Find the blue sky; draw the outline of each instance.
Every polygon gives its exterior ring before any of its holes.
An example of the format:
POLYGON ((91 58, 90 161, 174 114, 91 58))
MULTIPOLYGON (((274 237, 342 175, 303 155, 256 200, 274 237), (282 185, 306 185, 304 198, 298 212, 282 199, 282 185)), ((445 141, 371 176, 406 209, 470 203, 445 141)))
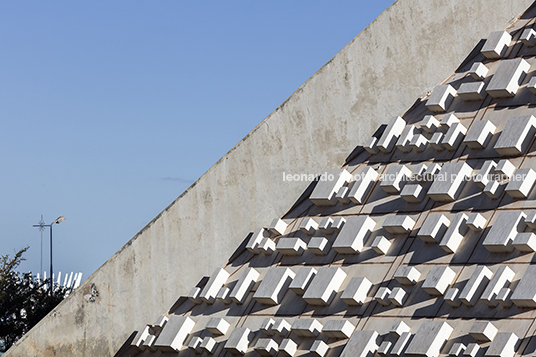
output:
MULTIPOLYGON (((0 254, 11 254, 28 244, 30 248, 20 270, 39 272, 40 234, 33 226, 43 213, 46 224, 63 214, 67 220, 54 228, 54 271, 82 271, 85 279, 150 221, 384 10, 392 0, 317 1, 311 0, 275 1, 158 1, 16 1, 0 3, 0 122, 0 215, 1 219, 0 254)), ((49 269, 48 230, 45 235, 44 266, 49 269)))

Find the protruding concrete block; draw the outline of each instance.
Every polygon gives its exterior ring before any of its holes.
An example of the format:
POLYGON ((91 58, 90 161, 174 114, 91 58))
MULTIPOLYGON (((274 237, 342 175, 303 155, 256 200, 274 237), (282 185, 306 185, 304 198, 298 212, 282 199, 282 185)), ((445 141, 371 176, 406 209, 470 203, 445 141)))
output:
POLYGON ((536 251, 536 235, 532 232, 523 232, 517 234, 516 237, 513 242, 513 247, 518 250, 522 252, 526 252, 530 253, 536 251))
POLYGON ((411 329, 410 328, 407 324, 402 321, 398 321, 393 324, 394 325, 390 328, 389 333, 392 334, 395 338, 399 339, 402 335, 404 333, 409 333, 411 329))
POLYGON ((278 345, 273 339, 269 338, 259 338, 256 343, 254 347, 254 349, 260 356, 267 357, 271 357, 275 356, 278 351, 278 345))
POLYGON ((215 336, 225 335, 228 330, 230 326, 230 325, 225 319, 221 318, 212 318, 207 324, 205 328, 215 336))
POLYGON ((208 304, 212 304, 215 300, 217 294, 221 288, 226 282, 230 274, 226 270, 222 268, 217 268, 214 272, 200 294, 200 299, 208 304))
POLYGON ((415 166, 412 172, 412 176, 413 180, 417 180, 419 182, 425 181, 426 180, 425 175, 429 166, 424 163, 420 163, 415 166))
POLYGON ((312 345, 310 349, 311 354, 316 357, 325 357, 327 353, 329 350, 329 345, 327 345, 324 341, 320 340, 315 340, 312 345))
POLYGON ((256 301, 262 304, 271 305, 276 305, 280 303, 288 287, 296 275, 291 269, 283 267, 274 267, 269 269, 253 296, 256 301))
POLYGON ((395 287, 391 292, 388 297, 388 300, 395 306, 400 307, 404 305, 408 296, 406 292, 403 288, 399 287, 395 287))
POLYGON ((466 348, 466 346, 462 343, 454 343, 449 351, 448 355, 451 357, 461 357, 464 352, 465 352, 466 348))
POLYGON ((392 342, 391 341, 383 340, 378 349, 377 354, 381 357, 390 357, 390 351, 392 346, 392 342))
POLYGON ((372 249, 377 253, 381 255, 383 255, 387 253, 391 245, 391 243, 388 239, 383 236, 376 236, 371 246, 372 249))
POLYGON ((307 246, 307 249, 314 253, 312 254, 323 256, 327 254, 328 248, 328 243, 329 241, 324 237, 312 237, 309 242, 307 246))
POLYGON ((531 65, 525 60, 521 58, 515 58, 517 59, 502 60, 496 72, 491 79, 485 91, 493 98, 506 98, 515 96, 525 75, 529 72, 531 65))
POLYGON ((367 297, 368 293, 372 287, 372 283, 368 279, 364 277, 353 277, 348 284, 341 296, 341 300, 345 302, 348 305, 353 306, 358 305, 356 306, 362 305, 367 297))
POLYGON ((194 287, 192 289, 188 295, 188 299, 194 303, 197 304, 201 304, 202 302, 200 298, 201 288, 199 287, 194 287))
POLYGON ((222 301, 225 305, 229 305, 231 302, 230 295, 231 291, 227 286, 226 288, 225 286, 221 288, 216 297, 217 300, 222 301))
POLYGON ((338 235, 332 247, 336 251, 341 254, 356 254, 362 251, 365 243, 372 231, 374 230, 376 223, 373 219, 368 216, 352 216, 348 218, 346 223, 338 235))
POLYGON ((532 210, 534 211, 530 211, 527 213, 527 217, 525 219, 525 224, 535 231, 536 227, 536 211, 532 210))
POLYGON ((408 180, 411 176, 411 170, 404 165, 399 165, 395 164, 388 167, 387 171, 381 178, 380 186, 386 193, 393 194, 399 194, 402 188, 403 183, 408 180))
POLYGON ((484 80, 487 75, 489 71, 489 70, 483 63, 479 62, 474 62, 468 73, 470 74, 472 78, 478 81, 480 81, 484 80))
POLYGON ((405 351, 405 355, 409 357, 438 357, 441 349, 452 333, 453 329, 448 323, 439 321, 424 321, 421 325, 417 332, 405 351))
POLYGON ((434 266, 429 273, 422 286, 422 289, 426 291, 429 295, 434 296, 438 296, 443 295, 449 286, 453 281, 456 275, 456 274, 450 267, 446 266, 434 266))
POLYGON ((475 305, 478 300, 489 282, 493 275, 491 270, 485 266, 480 265, 475 268, 473 273, 463 289, 460 294, 460 299, 464 305, 471 307, 475 305))
POLYGON ((268 229, 274 236, 279 236, 284 234, 288 226, 286 222, 279 218, 275 218, 271 223, 268 229))
POLYGON ((513 251, 513 247, 512 244, 518 232, 523 231, 525 226, 524 221, 526 215, 520 211, 500 211, 495 221, 483 242, 483 246, 489 251, 493 253, 508 253, 513 251))
POLYGON ((536 276, 536 265, 529 265, 523 276, 518 284, 516 288, 511 296, 511 301, 518 307, 527 307, 536 308, 536 285, 534 277, 536 276))
POLYGON ((507 159, 502 159, 504 160, 500 160, 496 168, 495 169, 495 173, 502 176, 500 177, 503 179, 510 179, 516 170, 515 166, 511 161, 507 159))
POLYGON ((440 151, 444 150, 444 146, 442 144, 444 134, 440 132, 437 132, 432 135, 432 137, 429 143, 436 151, 440 151))
POLYGON ((197 336, 194 336, 190 341, 187 346, 188 348, 196 354, 202 354, 203 352, 203 350, 201 350, 201 345, 203 341, 203 339, 197 336))
POLYGON ((272 334, 273 334, 285 337, 290 333, 291 325, 289 322, 284 319, 276 319, 273 325, 271 330, 272 334))
POLYGON ((528 82, 527 87, 531 93, 536 94, 536 76, 534 76, 529 80, 529 84, 528 82))
POLYGON ((458 89, 457 93, 460 98, 465 101, 475 101, 484 100, 486 93, 485 95, 484 86, 485 88, 484 82, 478 81, 480 82, 470 82, 462 83, 458 89))
POLYGON ((486 185, 483 191, 490 199, 494 200, 499 198, 502 192, 500 189, 501 185, 498 181, 490 180, 486 185))
POLYGON ((426 195, 426 193, 423 188, 420 184, 413 184, 407 183, 403 188, 400 194, 400 195, 406 202, 411 203, 417 203, 422 202, 426 195))
POLYGON ((343 270, 337 267, 323 267, 318 270, 317 276, 316 275, 303 296, 303 298, 309 305, 329 305, 338 291, 347 275, 343 270))
POLYGON ((391 350, 391 356, 396 357, 400 357, 404 356, 404 354, 406 347, 414 336, 409 332, 403 332, 398 339, 394 345, 391 350))
POLYGON ((469 334, 479 342, 488 342, 492 341, 497 334, 498 330, 491 322, 483 321, 476 321, 470 329, 469 334))
POLYGON ((444 298, 445 302, 452 307, 455 308, 459 307, 461 304, 461 302, 459 298, 460 294, 460 292, 458 288, 451 288, 447 290, 447 291, 444 298))
POLYGON ((146 325, 142 330, 138 331, 130 345, 130 346, 134 347, 139 351, 145 351, 149 344, 154 345, 154 337, 156 337, 151 334, 151 329, 150 325, 146 325))
POLYGON ((471 174, 474 169, 465 162, 447 162, 442 167, 441 174, 444 180, 435 180, 428 191, 428 196, 437 202, 445 201, 447 202, 451 202, 456 200, 467 179, 471 174))
POLYGON ((383 224, 383 228, 388 232, 392 234, 406 234, 411 232, 416 222, 410 216, 406 215, 394 215, 386 217, 383 224))
POLYGON ((496 307, 498 303, 496 299, 501 289, 505 287, 512 282, 515 276, 514 271, 507 266, 500 266, 495 273, 492 278, 490 282, 482 294, 480 299, 490 307, 496 307))
POLYGON ((338 216, 339 217, 334 217, 331 226, 334 232, 340 232, 340 231, 346 223, 346 218, 338 216))
POLYGON ((411 149, 418 153, 423 152, 428 144, 428 140, 424 135, 420 134, 415 134, 412 138, 409 144, 410 149, 411 149))
POLYGON ((271 318, 266 318, 262 323, 260 329, 262 331, 268 336, 272 336, 274 333, 272 329, 275 323, 275 320, 271 318))
POLYGON ((234 355, 244 355, 247 351, 250 339, 251 332, 249 328, 242 327, 234 328, 229 338, 225 344, 224 347, 225 350, 234 355))
POLYGON ((517 169, 513 175, 505 188, 505 192, 513 198, 518 199, 526 199, 532 190, 536 181, 536 172, 529 168, 524 168, 520 169, 517 169))
POLYGON ((253 268, 247 268, 234 287, 230 295, 230 299, 236 303, 240 304, 244 303, 249 293, 259 278, 260 274, 258 271, 253 268))
POLYGON ((297 272, 295 277, 289 287, 294 293, 300 296, 304 294, 307 288, 317 273, 317 270, 311 267, 301 267, 297 272))
POLYGON ((280 353, 281 354, 286 357, 292 357, 296 354, 298 347, 297 343, 292 340, 287 338, 288 339, 283 339, 278 349, 280 353))
POLYGON ((348 195, 349 200, 356 204, 362 204, 371 190, 378 178, 379 174, 371 167, 366 167, 361 173, 358 177, 360 179, 355 181, 348 195))
POLYGON ((512 305, 511 297, 513 292, 510 288, 502 288, 497 295, 496 300, 502 307, 507 308, 511 307, 512 305))
POLYGON ((446 232, 450 224, 450 220, 443 214, 438 213, 436 214, 429 214, 425 220, 418 233, 417 236, 425 242, 430 243, 439 243, 446 232))
POLYGON ((474 182, 479 188, 484 189, 488 183, 489 181, 493 179, 492 175, 497 166, 496 162, 492 160, 488 160, 486 161, 485 161, 482 167, 479 171, 474 178, 474 182))
POLYGON ((529 47, 532 47, 536 45, 536 31, 535 31, 531 28, 527 28, 525 29, 524 29, 520 38, 520 41, 525 45, 529 47))
POLYGON ((396 147, 401 151, 407 153, 411 151, 411 149, 409 145, 412 139, 415 134, 415 129, 416 129, 414 125, 406 125, 396 143, 396 147))
POLYGON ((446 131, 447 131, 455 124, 460 123, 460 121, 456 116, 455 114, 451 112, 444 115, 440 123, 441 128, 442 128, 446 131))
POLYGON ((386 306, 390 306, 391 302, 388 298, 391 293, 390 289, 386 287, 380 287, 374 297, 374 300, 380 304, 386 306))
POLYGON ((372 155, 374 155, 378 153, 378 148, 377 146, 378 140, 376 137, 373 137, 369 138, 363 146, 363 147, 366 151, 372 155))
POLYGON ((275 242, 270 238, 263 238, 260 242, 258 246, 258 248, 261 254, 268 256, 274 253, 276 246, 275 242))
POLYGON ((454 123, 448 130, 443 139, 442 144, 447 150, 452 151, 456 151, 461 143, 463 142, 466 132, 467 134, 467 130, 462 123, 454 123))
POLYGON ((439 85, 434 88, 429 98, 426 103, 426 107, 433 112, 442 113, 447 111, 449 106, 456 95, 456 90, 449 84, 444 85, 439 85))
POLYGON ((399 266, 396 271, 394 275, 394 277, 400 284, 405 285, 415 285, 418 281, 421 275, 421 274, 415 267, 411 266, 399 266))
POLYGON ((377 144, 378 149, 383 152, 387 153, 391 152, 393 148, 394 148, 398 138, 402 133, 406 126, 406 121, 398 116, 391 119, 379 140, 377 144))
POLYGON ((481 53, 488 59, 498 59, 504 56, 512 39, 511 35, 505 31, 496 31, 491 33, 481 49, 481 53))
POLYGON ((350 202, 349 197, 348 199, 349 188, 346 186, 342 186, 336 194, 336 196, 335 196, 338 201, 339 202, 343 204, 349 204, 350 202))
POLYGON ((468 227, 466 224, 468 216, 462 212, 458 212, 455 216, 443 237, 439 245, 440 247, 448 253, 456 253, 467 231, 468 227))
POLYGON ((486 351, 485 357, 514 357, 516 353, 516 349, 519 342, 519 339, 517 335, 513 333, 497 333, 497 334, 486 351))
POLYGON ((331 169, 322 174, 309 198, 316 206, 333 206, 337 204, 336 194, 344 184, 348 183, 352 179, 352 175, 344 169, 331 169))
POLYGON ((366 357, 375 353, 378 348, 377 341, 378 337, 378 333, 375 331, 363 331, 359 330, 354 332, 339 357, 366 357))
POLYGON ((206 353, 209 354, 213 354, 215 350, 217 344, 214 338, 210 337, 211 336, 206 336, 202 341, 199 347, 201 351, 206 353))
POLYGON ((259 248, 260 244, 263 239, 271 237, 269 231, 263 228, 257 228, 253 233, 248 242, 246 246, 247 250, 254 254, 260 254, 261 252, 259 248))
POLYGON ((419 127, 427 133, 432 134, 439 128, 440 124, 440 122, 432 115, 426 115, 423 119, 419 127))
POLYGON ((323 326, 318 320, 311 318, 306 318, 304 319, 296 319, 291 327, 291 331, 297 335, 303 337, 317 337, 322 330, 323 326))
POLYGON ((276 245, 276 250, 283 255, 294 256, 301 256, 307 247, 307 244, 301 239, 296 237, 290 238, 280 238, 279 239, 276 245))
POLYGON ((472 212, 469 216, 466 223, 469 228, 470 229, 475 232, 478 232, 482 230, 486 224, 487 223, 487 219, 482 215, 481 214, 476 212, 472 212))
POLYGON ((519 116, 510 118, 494 146, 494 150, 502 156, 507 156, 522 155, 528 148, 536 132, 536 118, 530 114, 526 116, 519 116))
POLYGON ((191 332, 195 325, 194 321, 188 317, 184 316, 170 315, 168 321, 154 344, 155 348, 163 352, 179 352, 183 345, 187 337, 191 332))
POLYGON ((332 227, 334 220, 330 217, 323 217, 319 225, 319 229, 325 234, 329 235, 333 233, 334 231, 332 227))
POLYGON ((318 224, 313 218, 307 217, 309 218, 304 218, 302 222, 299 227, 301 231, 310 236, 314 234, 314 233, 318 228, 318 224))
POLYGON ((475 357, 477 356, 480 349, 480 346, 476 343, 472 343, 468 344, 466 349, 463 355, 465 357, 475 357))
POLYGON ((488 120, 481 120, 473 122, 473 123, 468 131, 466 136, 463 142, 472 149, 484 149, 488 144, 496 130, 496 126, 492 122, 488 120))
POLYGON ((355 326, 351 323, 349 321, 340 319, 341 320, 329 320, 323 325, 322 331, 325 335, 331 338, 343 339, 350 338, 350 337, 355 329, 355 326))

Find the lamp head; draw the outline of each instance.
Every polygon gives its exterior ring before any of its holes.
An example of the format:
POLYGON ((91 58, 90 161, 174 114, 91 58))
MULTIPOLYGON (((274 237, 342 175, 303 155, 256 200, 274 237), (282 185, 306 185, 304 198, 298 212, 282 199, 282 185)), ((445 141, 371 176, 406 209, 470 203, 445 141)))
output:
POLYGON ((61 216, 57 218, 53 223, 59 224, 60 223, 64 221, 65 221, 66 218, 63 216, 61 216))

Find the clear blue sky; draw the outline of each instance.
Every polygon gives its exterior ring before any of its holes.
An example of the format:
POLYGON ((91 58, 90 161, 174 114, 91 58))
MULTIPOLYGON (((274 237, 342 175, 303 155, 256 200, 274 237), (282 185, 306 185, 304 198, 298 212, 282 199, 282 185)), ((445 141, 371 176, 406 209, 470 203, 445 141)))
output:
MULTIPOLYGON (((39 272, 40 234, 33 226, 43 213, 46 224, 63 214, 68 220, 54 227, 54 271, 82 271, 85 279, 150 221, 384 10, 393 0, 315 1, 311 0, 189 1, 9 1, 0 3, 0 184, 0 215, 1 219, 0 254, 10 254, 28 244, 30 248, 20 270, 39 272)), ((44 266, 49 267, 47 230, 44 266)))

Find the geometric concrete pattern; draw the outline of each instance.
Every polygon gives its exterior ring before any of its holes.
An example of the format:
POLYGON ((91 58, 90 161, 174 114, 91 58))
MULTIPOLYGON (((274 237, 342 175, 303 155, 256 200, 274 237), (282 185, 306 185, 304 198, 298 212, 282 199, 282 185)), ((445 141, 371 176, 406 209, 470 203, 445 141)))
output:
POLYGON ((330 169, 317 181, 309 197, 301 200, 285 215, 256 230, 229 263, 193 288, 188 297, 181 297, 169 312, 156 321, 140 328, 116 355, 121 356, 179 355, 250 356, 327 356, 436 357, 440 356, 507 357, 536 354, 536 268, 534 255, 536 248, 536 88, 536 33, 533 29, 535 12, 525 16, 506 31, 493 31, 481 47, 457 72, 419 101, 405 114, 395 117, 340 169, 330 169))

